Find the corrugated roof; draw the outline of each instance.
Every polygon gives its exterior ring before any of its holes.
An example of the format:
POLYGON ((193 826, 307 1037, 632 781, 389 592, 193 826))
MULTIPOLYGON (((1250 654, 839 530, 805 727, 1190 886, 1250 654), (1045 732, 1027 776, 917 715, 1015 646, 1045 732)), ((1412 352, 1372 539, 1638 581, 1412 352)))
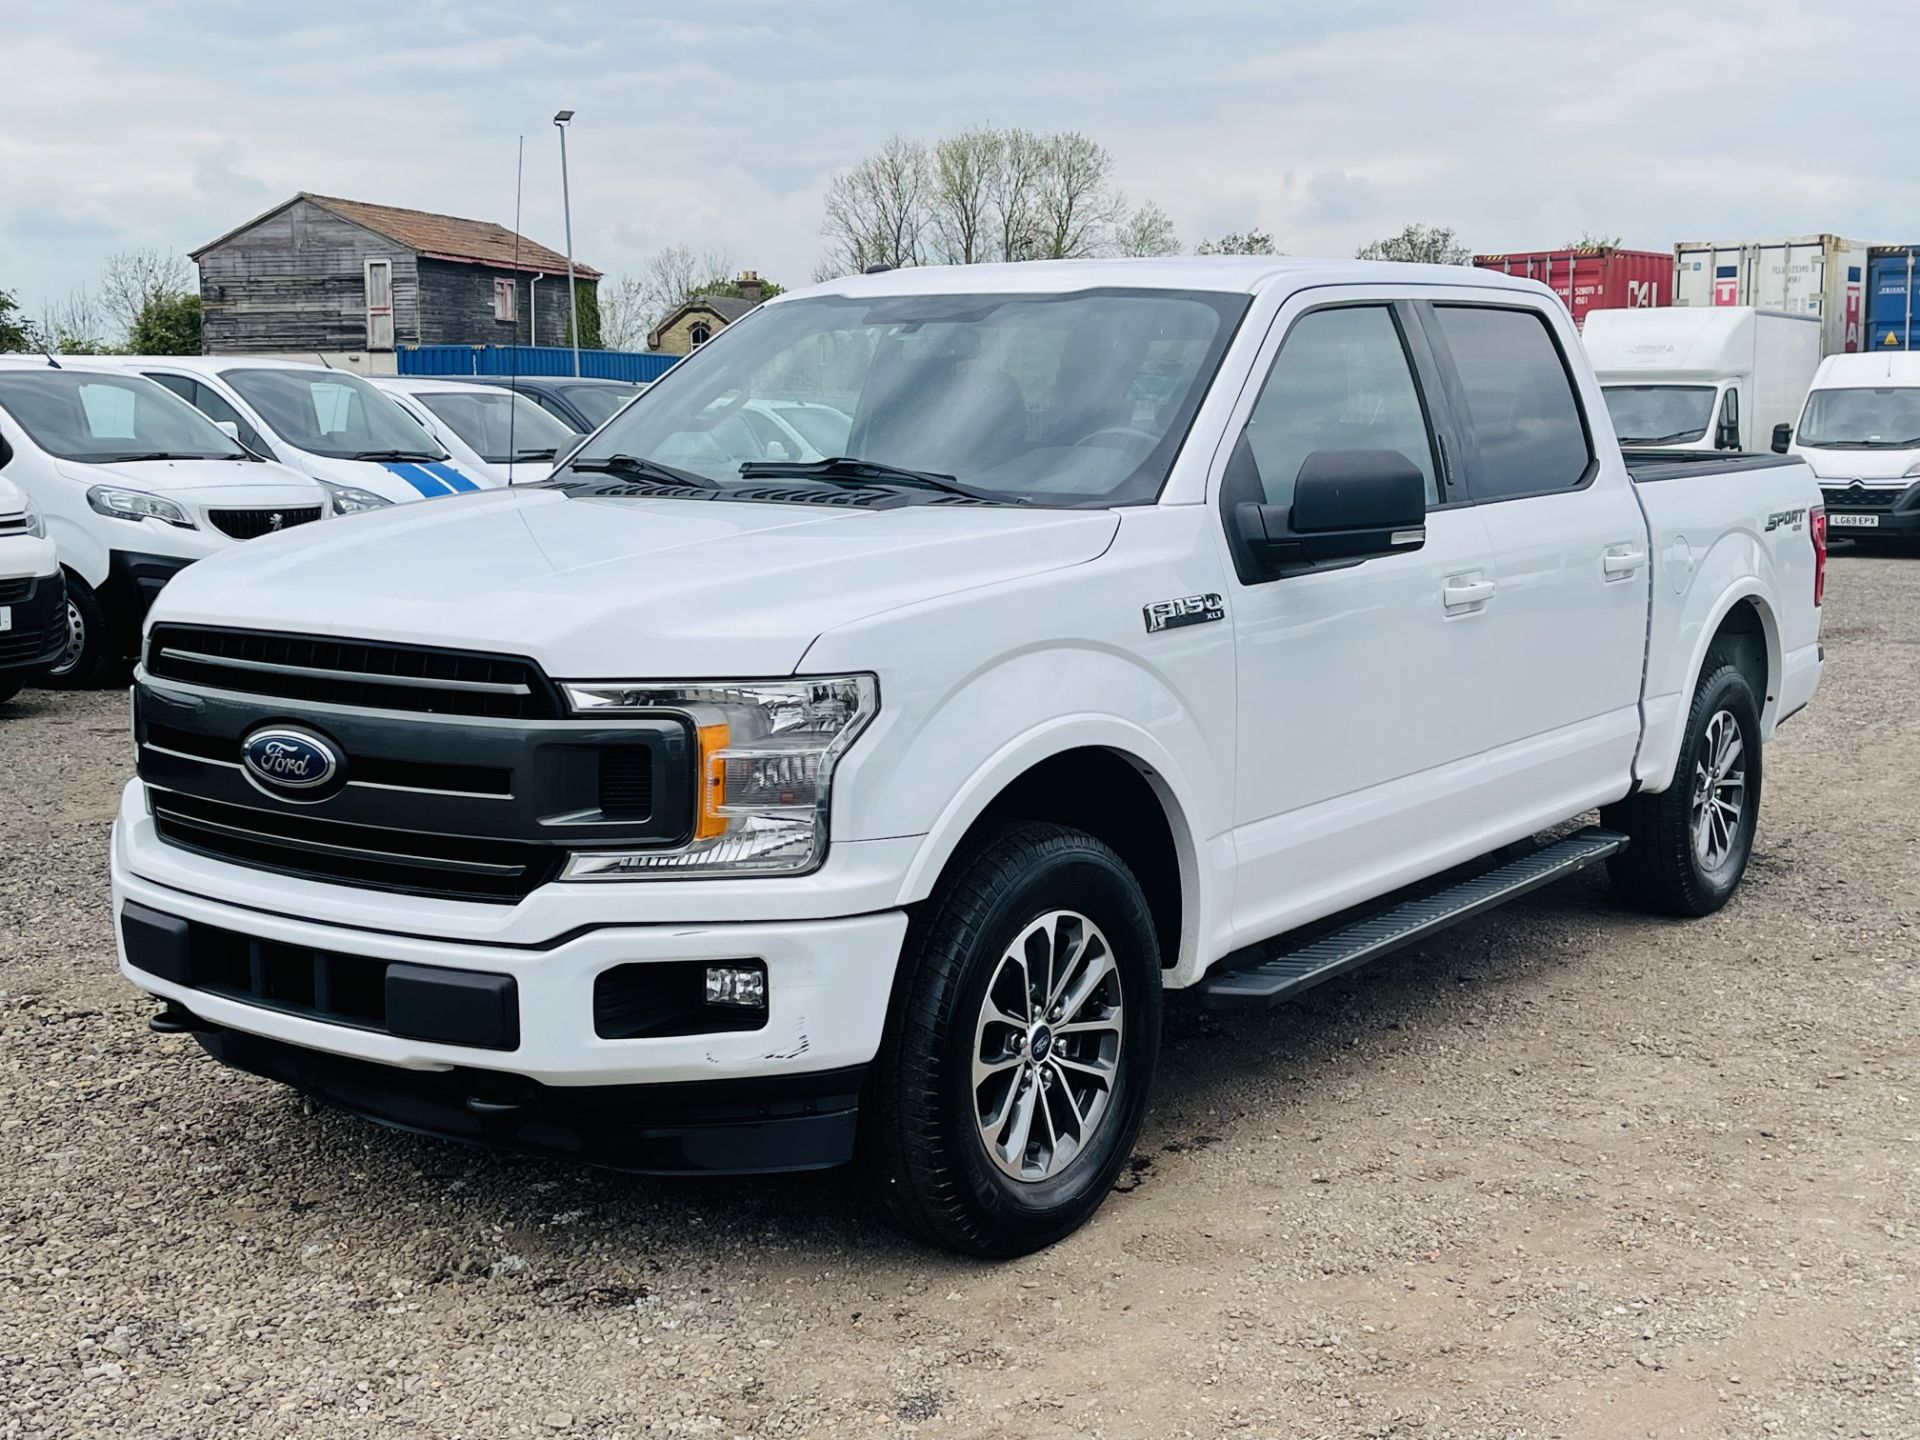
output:
MULTIPOLYGON (((298 200, 308 201, 428 257, 526 271, 565 274, 566 256, 523 236, 517 237, 513 231, 496 223, 302 192, 292 199, 194 251, 194 258, 298 200)), ((575 259, 575 276, 588 279, 601 279, 601 272, 575 259)))

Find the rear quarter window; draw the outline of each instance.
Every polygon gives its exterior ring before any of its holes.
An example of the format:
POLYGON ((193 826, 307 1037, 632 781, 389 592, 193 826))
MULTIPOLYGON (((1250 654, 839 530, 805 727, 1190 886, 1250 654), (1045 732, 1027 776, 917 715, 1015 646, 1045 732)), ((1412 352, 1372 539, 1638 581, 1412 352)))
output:
POLYGON ((1476 500, 1495 500, 1568 491, 1583 485, 1595 457, 1567 363, 1545 317, 1530 309, 1488 306, 1438 305, 1432 311, 1453 366, 1465 406, 1473 453, 1470 485, 1476 500))

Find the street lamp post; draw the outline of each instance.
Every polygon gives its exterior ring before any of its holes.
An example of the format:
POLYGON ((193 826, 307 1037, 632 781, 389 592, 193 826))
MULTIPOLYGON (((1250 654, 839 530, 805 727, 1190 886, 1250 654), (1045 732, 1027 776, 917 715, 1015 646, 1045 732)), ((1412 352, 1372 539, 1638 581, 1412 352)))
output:
POLYGON ((568 124, 572 121, 575 112, 570 109, 557 111, 552 121, 559 131, 563 190, 563 212, 567 263, 569 318, 572 346, 572 364, 574 377, 580 376, 578 313, 577 308, 577 287, 575 281, 571 234, 570 197, 569 193, 566 138, 568 124))

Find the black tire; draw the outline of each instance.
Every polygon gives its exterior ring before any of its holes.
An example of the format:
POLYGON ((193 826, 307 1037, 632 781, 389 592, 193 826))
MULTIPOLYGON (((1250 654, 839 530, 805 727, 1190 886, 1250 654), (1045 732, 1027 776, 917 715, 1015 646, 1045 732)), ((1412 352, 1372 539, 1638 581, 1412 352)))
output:
POLYGON ((11 701, 27 684, 26 679, 18 676, 0 676, 0 705, 4 705, 11 701))
POLYGON ((78 652, 65 657, 47 672, 45 682, 50 688, 83 689, 99 685, 107 678, 116 659, 105 615, 92 588, 69 570, 66 577, 69 624, 79 626, 80 635, 78 652))
MULTIPOLYGON (((1140 885, 1117 854, 1090 835, 1053 824, 1008 821, 970 843, 911 923, 887 1025, 863 1106, 861 1161, 869 1192, 886 1220, 917 1239, 977 1257, 1008 1257, 1036 1251, 1071 1233, 1093 1215, 1131 1155, 1151 1089, 1161 1030, 1160 960, 1153 919, 1140 885), (1002 957, 1029 926, 1057 911, 1070 911, 1092 922, 1108 942, 1118 982, 1117 1053, 1101 1118, 1056 1175, 1041 1180, 1016 1180, 990 1157, 977 1112, 973 1075, 979 1020, 991 986, 1011 975, 1002 957)), ((1026 1063, 1009 1085, 1030 1071, 1045 1072, 1048 1050, 1059 1066, 1068 1045, 1088 1038, 1038 1040, 1045 1016, 1030 1037, 1006 1042, 1026 1063)), ((1059 1106, 1068 1099, 1051 1082, 1073 1083, 1064 1069, 1040 1077, 1034 1100, 1059 1106)), ((1073 1123, 1062 1108, 1062 1129, 1073 1123)))
POLYGON ((1736 890, 1750 857, 1761 798, 1763 777, 1759 703, 1746 673, 1724 656, 1711 653, 1690 709, 1682 752, 1672 784, 1664 792, 1636 795, 1601 811, 1601 823, 1629 835, 1630 845, 1608 861, 1609 875, 1620 898, 1634 907, 1664 916, 1700 917, 1720 909, 1736 890), (1709 869, 1695 844, 1694 807, 1701 769, 1708 761, 1709 730, 1723 713, 1737 726, 1745 774, 1739 821, 1730 828, 1727 857, 1709 869))

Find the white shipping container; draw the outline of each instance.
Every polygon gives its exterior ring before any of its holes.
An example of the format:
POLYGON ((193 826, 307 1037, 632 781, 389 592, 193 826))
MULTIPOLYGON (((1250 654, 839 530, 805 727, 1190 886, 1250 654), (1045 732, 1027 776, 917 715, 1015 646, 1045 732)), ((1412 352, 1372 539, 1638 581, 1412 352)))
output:
POLYGON ((1683 242, 1675 247, 1674 305, 1681 306, 1751 306, 1759 309, 1817 316, 1823 323, 1823 354, 1856 352, 1862 349, 1869 246, 1828 234, 1779 239, 1725 242, 1683 242))

